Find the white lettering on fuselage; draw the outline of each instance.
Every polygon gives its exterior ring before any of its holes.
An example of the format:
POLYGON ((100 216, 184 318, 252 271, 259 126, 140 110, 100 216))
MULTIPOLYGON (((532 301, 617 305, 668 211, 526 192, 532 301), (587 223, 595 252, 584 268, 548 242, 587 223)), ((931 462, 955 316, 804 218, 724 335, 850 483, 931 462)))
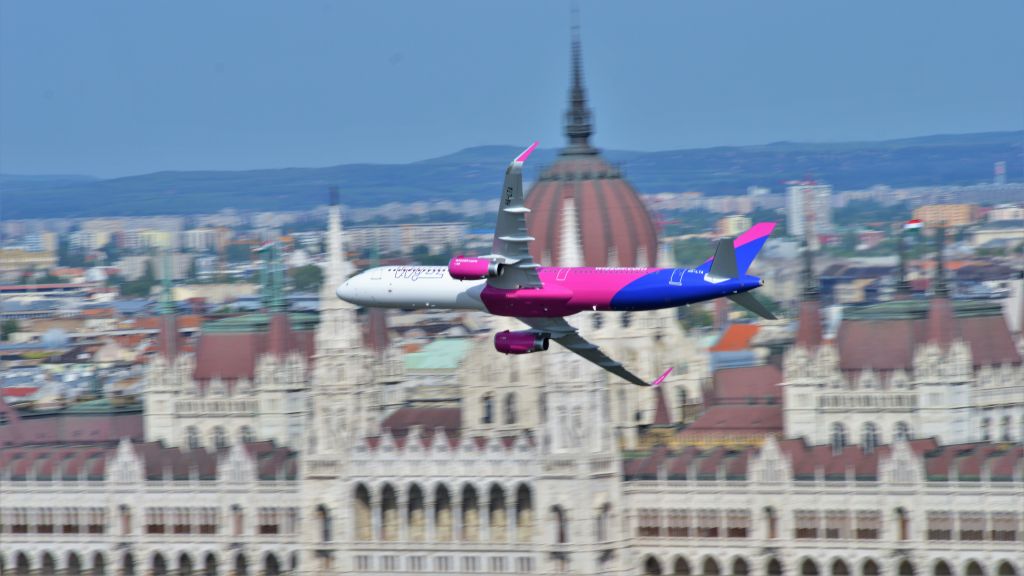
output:
POLYGON ((437 279, 445 277, 446 269, 439 267, 411 267, 409 268, 396 268, 394 271, 394 277, 397 279, 407 279, 411 281, 416 281, 420 279, 437 279))

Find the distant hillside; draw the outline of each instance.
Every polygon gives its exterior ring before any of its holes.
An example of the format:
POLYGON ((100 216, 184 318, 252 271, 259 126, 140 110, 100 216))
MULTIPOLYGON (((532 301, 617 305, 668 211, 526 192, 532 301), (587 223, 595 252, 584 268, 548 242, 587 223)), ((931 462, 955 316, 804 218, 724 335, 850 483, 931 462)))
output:
MULTIPOLYGON (((310 208, 324 202, 326 189, 333 184, 341 188, 343 204, 366 207, 392 201, 485 199, 493 197, 501 182, 504 166, 520 149, 514 146, 485 146, 466 149, 447 156, 406 164, 346 164, 321 168, 290 168, 241 171, 196 171, 164 172, 106 180, 72 176, 0 176, 0 198, 4 219, 109 215, 176 214, 212 212, 228 207, 246 210, 290 210, 310 208)), ((641 193, 696 190, 711 194, 741 194, 750 184, 779 188, 782 181, 810 176, 844 190, 880 184, 911 186, 939 184, 969 184, 991 180, 994 161, 1005 160, 1011 181, 1021 179, 1024 131, 955 135, 944 135, 875 142, 821 143, 776 143, 758 146, 723 147, 655 152, 606 150, 605 158, 622 166, 627 177, 641 193)), ((542 149, 532 157, 525 176, 532 179, 558 156, 556 149, 542 149)))

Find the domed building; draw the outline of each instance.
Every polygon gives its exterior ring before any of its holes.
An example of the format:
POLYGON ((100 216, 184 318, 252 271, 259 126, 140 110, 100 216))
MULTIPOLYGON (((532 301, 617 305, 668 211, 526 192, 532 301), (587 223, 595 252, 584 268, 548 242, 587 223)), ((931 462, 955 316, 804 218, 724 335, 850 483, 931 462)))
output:
POLYGON ((658 236, 655 223, 635 190, 622 176, 620 170, 606 162, 589 142, 593 129, 591 112, 587 106, 583 83, 580 44, 574 38, 572 54, 572 81, 569 107, 565 120, 565 132, 570 144, 561 151, 559 159, 544 171, 529 192, 524 202, 531 211, 527 219, 529 232, 535 239, 530 249, 534 260, 544 265, 559 266, 624 267, 654 267, 658 256, 658 236))

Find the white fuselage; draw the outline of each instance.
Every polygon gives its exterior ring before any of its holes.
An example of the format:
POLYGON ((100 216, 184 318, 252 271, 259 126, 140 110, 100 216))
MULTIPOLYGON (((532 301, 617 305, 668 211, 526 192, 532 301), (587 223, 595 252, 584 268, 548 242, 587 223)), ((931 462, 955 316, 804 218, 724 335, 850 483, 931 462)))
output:
POLYGON ((446 266, 384 266, 370 269, 349 279, 336 289, 337 295, 344 300, 362 306, 404 308, 438 308, 486 310, 480 298, 480 293, 486 285, 486 280, 457 280, 452 278, 446 266))

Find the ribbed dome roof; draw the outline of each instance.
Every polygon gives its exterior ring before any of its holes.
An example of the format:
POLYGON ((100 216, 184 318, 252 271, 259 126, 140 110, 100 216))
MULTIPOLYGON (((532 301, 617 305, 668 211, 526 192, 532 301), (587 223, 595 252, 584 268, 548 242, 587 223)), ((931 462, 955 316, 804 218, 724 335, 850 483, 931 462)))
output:
POLYGON ((622 266, 656 266, 658 239, 654 222, 632 186, 622 178, 618 170, 594 155, 566 155, 545 171, 531 189, 524 203, 531 211, 527 220, 529 232, 535 239, 531 246, 531 254, 536 261, 545 265, 622 266))
POLYGON ((527 218, 529 232, 535 239, 531 246, 531 254, 536 261, 545 265, 654 267, 657 261, 658 243, 656 226, 646 208, 631 185, 622 178, 619 170, 605 162, 588 141, 592 133, 591 111, 587 108, 582 76, 581 57, 578 30, 574 29, 572 44, 572 76, 565 130, 569 143, 556 163, 543 172, 526 197, 525 204, 531 211, 527 218))

